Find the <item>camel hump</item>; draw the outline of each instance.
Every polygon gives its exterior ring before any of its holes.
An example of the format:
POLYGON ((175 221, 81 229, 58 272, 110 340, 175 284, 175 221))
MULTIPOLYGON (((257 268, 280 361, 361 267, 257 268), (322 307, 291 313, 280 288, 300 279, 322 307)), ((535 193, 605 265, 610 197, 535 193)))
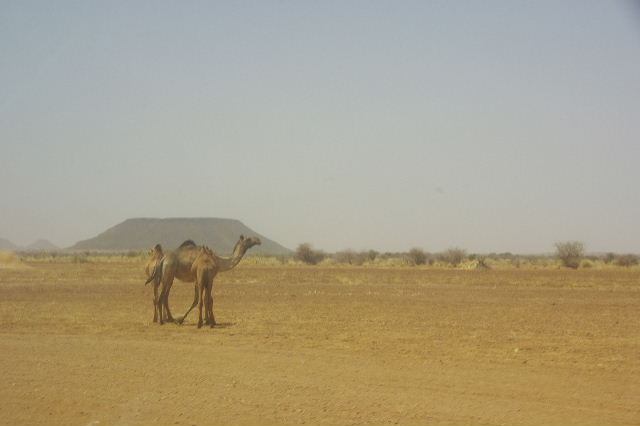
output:
POLYGON ((180 248, 190 246, 196 246, 195 242, 192 240, 186 240, 178 247, 180 248))

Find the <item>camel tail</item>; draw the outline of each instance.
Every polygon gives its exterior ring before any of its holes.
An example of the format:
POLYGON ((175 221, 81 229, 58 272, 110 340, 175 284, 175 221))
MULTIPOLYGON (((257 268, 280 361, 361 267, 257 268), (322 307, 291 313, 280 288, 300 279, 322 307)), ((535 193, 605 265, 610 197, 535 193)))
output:
POLYGON ((161 283, 163 266, 164 260, 164 256, 154 267, 153 272, 150 277, 146 280, 145 285, 145 286, 151 282, 155 280, 157 280, 158 284, 160 281, 161 283))

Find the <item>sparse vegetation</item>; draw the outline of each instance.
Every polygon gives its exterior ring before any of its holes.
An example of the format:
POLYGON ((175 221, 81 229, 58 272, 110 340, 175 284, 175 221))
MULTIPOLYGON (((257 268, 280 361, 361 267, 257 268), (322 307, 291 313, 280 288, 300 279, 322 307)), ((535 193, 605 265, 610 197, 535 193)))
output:
POLYGON ((580 267, 581 269, 585 269, 592 268, 594 265, 592 261, 588 259, 583 259, 580 263, 580 267))
MULTIPOLYGON (((313 248, 311 244, 301 244, 301 251, 290 254, 250 254, 243 259, 242 264, 248 266, 267 266, 272 267, 302 263, 313 265, 324 263, 337 265, 393 268, 419 265, 440 268, 448 266, 470 269, 534 269, 557 268, 559 264, 564 265, 557 254, 521 255, 508 252, 481 254, 475 253, 467 255, 463 249, 452 249, 434 255, 418 247, 407 252, 389 252, 379 253, 374 250, 357 251, 349 249, 330 254, 313 248)), ((143 263, 147 258, 147 251, 137 251, 133 250, 117 251, 84 250, 80 251, 59 250, 34 252, 0 252, 0 264, 13 262, 14 267, 18 265, 26 266, 30 263, 143 263)), ((579 258, 576 269, 590 268, 595 269, 611 268, 615 267, 634 268, 640 266, 640 257, 636 254, 618 254, 611 252, 598 255, 584 255, 579 258)))
POLYGON ((638 264, 639 262, 638 256, 637 256, 633 254, 624 254, 626 255, 621 255, 616 257, 616 263, 618 266, 629 267, 633 266, 638 264))
POLYGON ((336 263, 354 265, 362 265, 367 261, 369 257, 367 252, 356 252, 352 250, 346 250, 335 253, 333 258, 336 263))
POLYGON ((487 258, 483 256, 476 256, 477 264, 476 268, 479 269, 491 269, 491 268, 487 262, 487 258))
POLYGON ((455 248, 450 248, 444 252, 439 254, 438 258, 441 262, 446 263, 454 267, 457 267, 463 261, 467 258, 466 250, 460 248, 454 247, 455 248))
POLYGON ((561 261, 564 266, 571 268, 576 269, 580 266, 580 262, 584 255, 584 243, 577 241, 570 241, 566 242, 560 242, 555 244, 556 250, 556 257, 561 261))
POLYGON ((418 248, 413 248, 408 252, 407 256, 410 262, 414 265, 423 265, 427 262, 428 256, 422 249, 418 248))
POLYGON ((297 248, 295 254, 295 259, 309 265, 315 265, 319 263, 326 258, 326 254, 322 251, 313 249, 309 243, 301 243, 297 248))
POLYGON ((10 264, 19 263, 20 261, 18 257, 17 257, 15 253, 8 251, 2 251, 4 252, 0 252, 0 264, 10 264))

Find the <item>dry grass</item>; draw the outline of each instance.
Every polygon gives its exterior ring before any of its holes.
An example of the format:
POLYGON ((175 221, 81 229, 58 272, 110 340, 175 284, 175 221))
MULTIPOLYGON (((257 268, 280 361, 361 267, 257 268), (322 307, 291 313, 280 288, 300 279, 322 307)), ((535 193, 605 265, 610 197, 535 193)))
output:
POLYGON ((8 251, 0 252, 0 269, 26 269, 30 267, 23 263, 19 257, 15 253, 8 251))
MULTIPOLYGON (((96 262, 88 263, 32 263, 30 269, 0 270, 0 367, 5 374, 0 386, 0 424, 347 424, 638 424, 640 407, 640 273, 635 269, 509 269, 489 271, 398 267, 316 267, 245 264, 216 278, 214 285, 214 309, 219 327, 197 330, 194 315, 182 326, 152 324, 151 288, 143 286, 144 276, 140 262, 96 262)), ((193 285, 176 282, 171 299, 173 314, 179 317, 191 302, 193 285)))
POLYGON ((20 262, 19 258, 12 252, 7 251, 3 252, 0 252, 0 264, 11 264, 20 263, 20 262))

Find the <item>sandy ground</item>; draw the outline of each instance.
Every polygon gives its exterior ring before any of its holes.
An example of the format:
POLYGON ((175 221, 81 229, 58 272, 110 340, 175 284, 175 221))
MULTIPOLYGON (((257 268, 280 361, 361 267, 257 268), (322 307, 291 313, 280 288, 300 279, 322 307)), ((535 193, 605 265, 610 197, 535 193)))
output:
MULTIPOLYGON (((601 271, 454 271, 407 268, 384 269, 348 268, 239 267, 216 278, 214 296, 218 327, 197 329, 193 312, 183 326, 152 324, 151 288, 143 286, 142 265, 136 263, 38 264, 25 268, 0 268, 0 424, 59 424, 64 425, 165 424, 188 425, 215 424, 263 425, 288 424, 640 424, 640 272, 619 270, 601 271)), ((177 317, 186 310, 192 297, 192 285, 176 282, 171 300, 171 309, 177 317)))

